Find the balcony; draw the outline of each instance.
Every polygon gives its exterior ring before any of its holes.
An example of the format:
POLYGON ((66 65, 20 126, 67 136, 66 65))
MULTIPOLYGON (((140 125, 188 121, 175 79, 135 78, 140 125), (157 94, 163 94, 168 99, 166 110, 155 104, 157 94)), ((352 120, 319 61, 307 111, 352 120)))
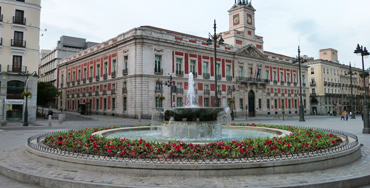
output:
POLYGON ((72 86, 75 86, 76 82, 74 81, 72 81, 72 86))
POLYGON ((311 93, 311 95, 310 93, 311 97, 316 97, 317 96, 316 93, 311 93))
POLYGON ((95 91, 95 96, 99 96, 99 91, 95 91))
POLYGON ((210 94, 210 90, 208 89, 204 89, 204 94, 210 94))
POLYGON ((163 75, 163 69, 159 68, 154 68, 154 74, 157 75, 163 75))
POLYGON ((183 93, 184 91, 184 89, 182 88, 176 88, 176 93, 183 93))
POLYGON ((18 68, 19 67, 14 67, 10 65, 8 65, 7 68, 7 72, 11 72, 22 73, 26 73, 27 71, 27 67, 25 66, 20 67, 18 68))
POLYGON ((83 82, 85 85, 86 82, 86 78, 83 78, 83 82))
POLYGON ((291 97, 291 93, 290 94, 289 92, 288 97, 291 97))
POLYGON ((80 97, 80 93, 77 93, 77 98, 80 97))
POLYGON ((277 83, 277 80, 273 80, 273 84, 276 85, 277 85, 278 81, 277 83))
POLYGON ((183 77, 184 76, 184 72, 179 70, 176 70, 176 76, 183 77))
POLYGON ((217 76, 217 80, 221 80, 221 78, 222 78, 220 74, 218 75, 217 76))
POLYGON ((326 81, 324 81, 324 86, 327 86, 328 84, 328 82, 326 81))
POLYGON ((104 73, 103 75, 103 79, 107 79, 108 77, 107 73, 104 73))
POLYGON ((285 97, 285 93, 281 93, 281 96, 284 97, 285 97))
POLYGON ((86 97, 86 93, 84 93, 86 92, 82 93, 82 97, 86 97))
POLYGON ((77 79, 77 84, 80 84, 81 83, 80 79, 77 79))
POLYGON ((270 92, 266 92, 266 95, 269 96, 272 94, 270 92))
POLYGON ((26 48, 26 41, 24 40, 11 39, 11 46, 16 47, 26 48))
POLYGON ((302 86, 305 87, 306 87, 306 83, 302 83, 302 86))
POLYGON ((112 89, 111 92, 111 94, 116 94, 116 90, 114 89, 112 89))
POLYGON ((299 94, 294 94, 295 97, 299 96, 297 95, 299 94))
POLYGON ((306 97, 306 93, 303 93, 302 96, 305 97, 306 97))
POLYGON ((290 86, 291 84, 290 80, 289 82, 288 80, 287 85, 290 86))
POLYGON ((297 86, 297 83, 295 82, 292 84, 295 86, 297 86))
POLYGON ((126 68, 124 69, 123 69, 122 73, 123 75, 127 75, 128 73, 128 69, 126 68))
POLYGON ((284 81, 280 81, 280 85, 284 85, 286 83, 284 81))
POLYGON ((71 97, 74 98, 74 94, 72 94, 71 97))
POLYGON ((122 93, 127 93, 127 87, 123 87, 122 89, 122 93))
POLYGON ((71 86, 70 85, 70 82, 67 82, 67 87, 71 86))
POLYGON ((198 75, 197 72, 194 72, 193 74, 193 78, 197 78, 198 75))
POLYGON ((162 91, 162 87, 160 86, 156 86, 155 89, 156 92, 161 92, 162 91))
POLYGON ((237 81, 240 82, 250 83, 254 83, 267 84, 271 82, 267 79, 254 78, 250 78, 240 77, 241 76, 237 77, 237 81))
POLYGON ((93 81, 93 77, 89 77, 89 82, 91 83, 93 81))
POLYGON ((96 77, 96 81, 99 81, 100 79, 100 75, 97 75, 96 77))
POLYGON ((222 95, 222 90, 217 90, 217 94, 220 95, 222 95))
MULTIPOLYGON (((64 84, 62 83, 61 83, 60 86, 62 89, 64 84)), ((0 71, 1 71, 1 70, 0 69, 0 71)))
POLYGON ((203 73, 203 78, 206 79, 210 79, 210 74, 208 73, 203 73))
POLYGON ((107 90, 103 90, 103 95, 107 95, 107 90))
POLYGON ((68 98, 71 96, 68 94, 65 96, 68 98))
POLYGON ((111 77, 114 78, 116 78, 116 72, 115 71, 111 73, 111 77))
POLYGON ((93 96, 92 95, 92 91, 89 92, 89 97, 93 96))
POLYGON ((278 93, 274 93, 274 96, 278 96, 278 93))
POLYGON ((232 76, 226 76, 226 80, 228 81, 232 81, 232 76))
POLYGON ((13 16, 13 23, 15 24, 26 25, 26 18, 21 17, 17 16, 13 16))
POLYGON ((312 82, 311 81, 310 86, 316 86, 316 82, 312 82))
POLYGON ((232 90, 227 90, 227 95, 232 95, 232 90))

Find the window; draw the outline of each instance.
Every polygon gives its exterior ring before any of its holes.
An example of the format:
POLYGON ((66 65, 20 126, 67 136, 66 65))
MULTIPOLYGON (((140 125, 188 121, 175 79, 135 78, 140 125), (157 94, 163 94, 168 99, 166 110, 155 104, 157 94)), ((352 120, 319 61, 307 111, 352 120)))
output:
POLYGON ((96 99, 96 110, 99 110, 99 99, 96 99))
POLYGON ((14 46, 21 47, 25 46, 23 44, 23 32, 18 31, 14 31, 14 39, 12 45, 14 46))
POLYGON ((75 82, 76 78, 76 75, 74 71, 72 77, 72 82, 75 82))
POLYGON ((293 74, 293 82, 296 83, 296 74, 293 74))
POLYGON ((194 73, 193 74, 193 75, 196 74, 196 61, 194 60, 190 60, 190 72, 194 73))
POLYGON ((156 108, 161 108, 162 106, 162 100, 159 99, 161 98, 157 96, 155 100, 156 102, 156 108))
POLYGON ((112 68, 112 73, 116 73, 116 68, 117 64, 116 61, 118 60, 114 59, 112 62, 112 66, 113 70, 112 68))
POLYGON ((93 67, 91 65, 90 70, 90 77, 94 76, 93 75, 93 67))
POLYGON ((231 67, 232 66, 228 65, 226 67, 226 76, 230 77, 231 75, 231 67))
POLYGON ((277 99, 274 99, 275 110, 276 109, 278 108, 278 103, 277 99))
POLYGON ((87 70, 88 69, 84 68, 83 75, 83 79, 86 79, 87 75, 87 70))
POLYGON ((13 23, 20 24, 25 24, 24 13, 24 11, 22 10, 15 10, 15 14, 14 18, 13 23))
POLYGON ((124 69, 127 70, 128 68, 128 56, 124 56, 124 69))
POLYGON ((104 109, 103 107, 104 111, 107 109, 107 99, 105 97, 103 100, 103 105, 104 109))
POLYGON ((286 108, 285 105, 284 101, 285 103, 284 99, 281 99, 281 103, 282 109, 286 108))
POLYGON ((22 70, 22 56, 13 56, 13 59, 12 72, 21 72, 22 70))
POLYGON ((283 72, 280 72, 280 81, 283 82, 284 82, 284 77, 283 72))
POLYGON ((123 111, 127 111, 127 97, 123 97, 123 111))
POLYGON ((97 71, 96 75, 99 77, 100 77, 100 64, 98 64, 97 67, 97 71))
POLYGON ((261 99, 258 99, 258 104, 260 110, 262 107, 262 103, 261 99))
POLYGON ((182 59, 180 58, 176 58, 176 74, 181 74, 182 70, 182 59))
POLYGON ((70 82, 71 75, 72 74, 68 73, 67 82, 70 82))
POLYGON ((306 99, 304 99, 303 103, 304 101, 304 108, 306 108, 306 99))
POLYGON ((287 82, 291 82, 291 78, 290 73, 287 73, 287 82))
POLYGON ((78 75, 77 80, 80 80, 81 76, 81 70, 78 70, 78 75))
POLYGON ((269 70, 267 70, 265 71, 266 77, 266 79, 270 80, 269 77, 269 70))
POLYGON ((298 105, 297 103, 297 99, 294 100, 295 109, 297 109, 298 105))
POLYGON ((243 100, 244 99, 239 99, 240 107, 241 110, 243 110, 243 105, 244 107, 243 100))
POLYGON ((302 75, 302 84, 305 84, 305 75, 302 75))
POLYGON ((217 76, 221 76, 220 73, 220 64, 216 63, 216 74, 217 76))
POLYGON ((253 68, 249 67, 249 73, 248 71, 249 77, 252 77, 253 71, 252 73, 252 69, 253 68))
POLYGON ((108 62, 105 62, 104 64, 104 68, 103 73, 106 74, 107 74, 108 70, 108 62))
POLYGON ((277 72, 275 71, 273 71, 273 81, 277 81, 277 72))
POLYGON ((182 107, 182 97, 178 97, 177 100, 177 107, 182 107))
POLYGON ((160 55, 155 55, 155 72, 161 72, 161 60, 162 56, 160 55))
POLYGON ((242 77, 243 77, 243 67, 241 66, 239 66, 239 76, 242 77))
POLYGON ((208 74, 209 73, 208 66, 208 62, 203 62, 203 73, 208 74))
POLYGON ((291 106, 291 100, 288 100, 288 107, 290 110, 291 106))
POLYGON ((312 93, 315 94, 316 92, 315 93, 315 88, 312 88, 312 93))
POLYGON ((204 107, 210 107, 209 102, 209 98, 204 98, 204 107))
POLYGON ((267 105, 267 109, 270 109, 270 99, 267 99, 266 103, 267 105))

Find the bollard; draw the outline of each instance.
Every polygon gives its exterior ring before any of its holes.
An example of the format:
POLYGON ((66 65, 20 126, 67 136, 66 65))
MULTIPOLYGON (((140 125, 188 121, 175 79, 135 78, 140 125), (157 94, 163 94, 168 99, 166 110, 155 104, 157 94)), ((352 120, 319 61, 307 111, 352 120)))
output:
POLYGON ((65 115, 63 114, 59 114, 59 124, 62 124, 65 120, 65 115))
POLYGON ((138 116, 139 122, 141 122, 141 113, 139 113, 138 116))
POLYGON ((48 126, 51 126, 52 124, 51 119, 52 121, 52 116, 50 114, 48 117, 48 126))

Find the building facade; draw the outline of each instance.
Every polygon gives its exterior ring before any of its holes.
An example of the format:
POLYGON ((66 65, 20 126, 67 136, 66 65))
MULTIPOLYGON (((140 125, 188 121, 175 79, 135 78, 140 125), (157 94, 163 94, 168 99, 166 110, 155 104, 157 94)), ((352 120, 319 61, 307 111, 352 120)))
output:
POLYGON ((1 73, 0 78, 0 83, 1 87, 0 92, 0 115, 2 115, 2 119, 5 119, 9 121, 16 120, 21 120, 23 116, 25 108, 25 98, 22 97, 21 93, 26 90, 31 92, 33 96, 29 98, 28 103, 29 120, 32 121, 36 119, 37 77, 34 77, 34 73, 37 73, 40 59, 39 47, 40 25, 40 10, 41 12, 40 0, 0 0, 0 10, 1 14, 0 25, 0 34, 1 38, 0 42, 0 69, 1 73))
MULTIPOLYGON (((238 116, 248 114, 248 116, 282 114, 283 110, 287 114, 298 114, 299 98, 299 81, 298 65, 293 63, 293 58, 274 53, 263 51, 263 38, 255 35, 254 14, 255 10, 250 2, 236 4, 229 10, 230 24, 230 30, 222 33, 228 45, 217 45, 217 57, 215 65, 213 46, 207 45, 207 38, 200 37, 149 26, 138 27, 121 34, 114 38, 66 58, 58 67, 58 88, 62 93, 58 105, 68 110, 77 111, 79 104, 89 103, 93 113, 98 113, 136 118, 141 117, 150 119, 153 109, 162 107, 166 108, 184 106, 188 87, 188 77, 191 72, 194 76, 198 105, 210 107, 214 105, 215 99, 215 90, 217 89, 220 101, 220 106, 231 106, 238 116), (172 87, 168 87, 164 82, 172 80, 172 87), (218 83, 215 87, 215 79, 218 79, 218 83), (230 100, 236 102, 230 104, 230 100)), ((307 66, 304 66, 302 73, 305 113, 309 113, 310 107, 308 101, 307 66)))
MULTIPOLYGON (((310 92, 311 114, 324 115, 330 114, 335 115, 344 111, 344 110, 361 111, 362 107, 364 91, 363 86, 362 69, 351 67, 348 65, 338 63, 338 52, 333 49, 320 50, 320 59, 308 62, 309 68, 308 67, 310 86, 310 92), (352 72, 352 85, 351 82, 351 70, 352 72), (350 93, 352 88, 352 94, 350 93)), ((369 78, 365 77, 367 85, 366 88, 368 88, 369 78)))

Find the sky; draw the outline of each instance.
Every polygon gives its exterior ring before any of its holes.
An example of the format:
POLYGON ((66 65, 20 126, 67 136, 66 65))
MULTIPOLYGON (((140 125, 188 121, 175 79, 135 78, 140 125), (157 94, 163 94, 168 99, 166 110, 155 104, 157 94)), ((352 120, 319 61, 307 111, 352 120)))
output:
MULTIPOLYGON (((209 33, 213 31, 213 20, 217 20, 217 31, 221 32, 229 30, 229 16, 227 11, 233 6, 235 0, 185 0, 181 1, 167 0, 107 0, 103 1, 93 0, 42 0, 41 19, 41 34, 40 45, 41 49, 54 49, 60 37, 64 35, 85 38, 89 41, 101 43, 133 28, 148 25, 207 38, 209 33)), ((253 0, 252 4, 256 11, 255 18, 256 34, 264 37, 264 50, 293 57, 297 56, 298 44, 301 48, 301 53, 318 59, 320 49, 331 48, 338 50, 340 64, 347 64, 351 63, 357 67, 362 68, 361 57, 356 56, 353 52, 358 44, 370 47, 370 0, 253 0)), ((365 60, 365 68, 370 66, 370 61, 365 60)))

